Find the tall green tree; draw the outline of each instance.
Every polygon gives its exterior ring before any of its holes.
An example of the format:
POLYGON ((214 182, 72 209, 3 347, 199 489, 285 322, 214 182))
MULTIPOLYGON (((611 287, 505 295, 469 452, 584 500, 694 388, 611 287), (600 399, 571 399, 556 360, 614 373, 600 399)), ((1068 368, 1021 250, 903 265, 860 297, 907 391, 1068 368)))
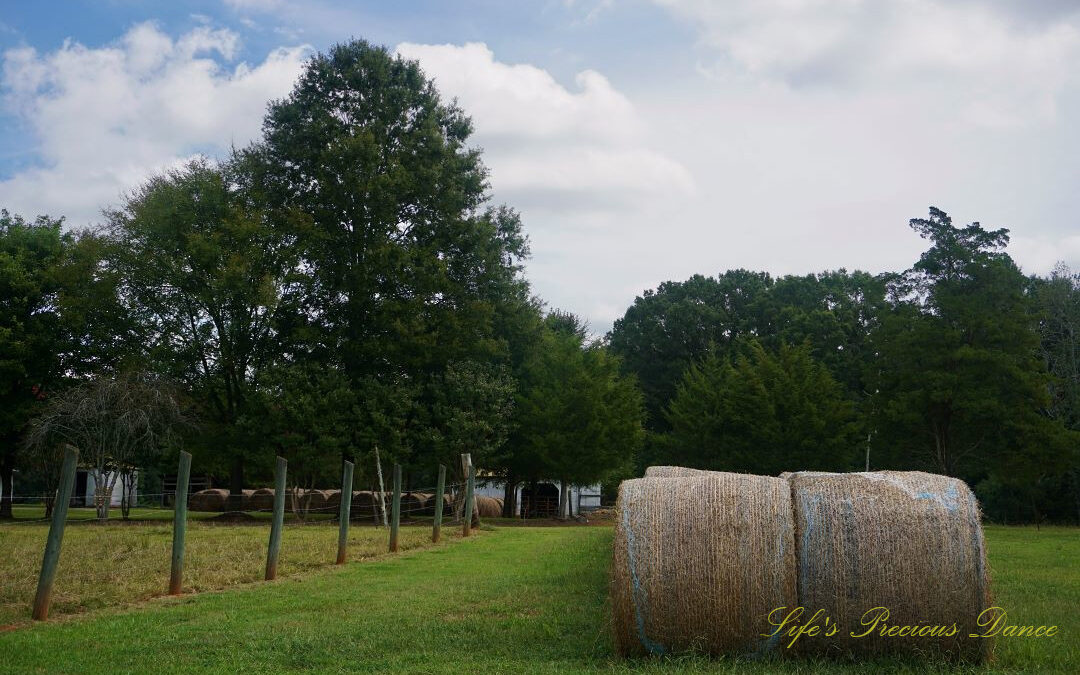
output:
MULTIPOLYGON (((544 478, 559 480, 564 485, 582 485, 600 482, 614 474, 629 475, 633 458, 643 439, 643 401, 634 377, 620 374, 620 362, 602 344, 588 344, 580 321, 571 315, 556 313, 546 318, 544 335, 524 366, 515 411, 515 428, 511 444, 510 475, 519 480, 531 482, 544 478)), ((507 512, 512 515, 514 505, 503 503, 507 512)))
POLYGON ((122 207, 107 214, 114 254, 113 263, 124 279, 119 296, 136 319, 144 357, 157 370, 183 383, 198 403, 204 434, 204 461, 231 473, 231 499, 237 504, 244 486, 245 460, 264 452, 257 419, 253 418, 251 405, 260 372, 282 353, 274 315, 288 302, 293 286, 289 280, 297 265, 294 241, 282 234, 254 190, 247 189, 244 163, 237 161, 220 166, 198 160, 150 179, 127 199, 122 207))
POLYGON ((666 414, 672 430, 663 439, 664 460, 671 463, 700 468, 776 475, 789 470, 850 470, 858 453, 860 433, 853 403, 825 366, 811 356, 810 345, 792 346, 782 344, 774 353, 753 339, 742 342, 735 357, 715 352, 686 370, 666 414))
POLYGON ((518 215, 507 208, 487 208, 487 182, 479 151, 467 145, 472 123, 456 105, 444 102, 417 64, 362 41, 351 41, 312 58, 290 95, 272 105, 264 123, 264 140, 246 154, 259 168, 258 183, 282 210, 301 212, 307 220, 295 230, 303 275, 303 300, 287 333, 295 340, 290 349, 317 359, 336 358, 364 406, 356 443, 377 444, 386 455, 405 463, 415 452, 414 444, 431 435, 427 423, 431 401, 423 399, 431 382, 443 378, 449 364, 462 361, 497 362, 508 359, 507 346, 497 333, 501 303, 521 292, 520 261, 528 252, 518 215), (410 401, 402 406, 401 394, 406 393, 410 401))
POLYGON ((63 350, 59 310, 60 278, 59 269, 64 263, 64 248, 72 244, 72 236, 61 233, 61 222, 44 216, 29 222, 4 210, 0 212, 0 488, 4 492, 0 507, 0 518, 12 518, 13 478, 19 446, 27 424, 46 395, 63 377, 60 355, 63 350))
POLYGON ((1050 379, 1039 357, 1035 312, 1025 292, 1026 280, 1004 250, 1008 242, 1008 230, 985 230, 977 223, 955 228, 945 212, 931 207, 929 219, 912 219, 911 228, 932 244, 913 267, 890 284, 890 308, 872 337, 880 359, 875 365, 876 395, 875 457, 896 467, 925 468, 966 479, 974 484, 991 473, 1017 485, 1036 485, 1041 473, 1060 469, 1061 429, 1046 416, 1050 379))
MULTIPOLYGON (((1080 433, 1080 276, 1060 262, 1047 279, 1033 278, 1032 282, 1035 301, 1039 309, 1039 329, 1042 355, 1052 379, 1050 387, 1050 402, 1046 413, 1053 419, 1058 420, 1074 434, 1080 433)), ((1080 441, 1075 441, 1071 446, 1068 471, 1056 485, 1047 485, 1048 496, 1052 498, 1056 492, 1061 496, 1059 503, 1047 503, 1044 509, 1057 515, 1060 520, 1071 519, 1080 524, 1080 441)))

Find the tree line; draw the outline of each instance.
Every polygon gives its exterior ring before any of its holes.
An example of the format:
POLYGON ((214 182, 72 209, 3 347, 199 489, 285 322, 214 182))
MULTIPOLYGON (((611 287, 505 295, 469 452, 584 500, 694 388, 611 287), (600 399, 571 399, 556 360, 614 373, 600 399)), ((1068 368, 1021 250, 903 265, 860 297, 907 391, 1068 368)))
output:
POLYGON ((841 271, 775 278, 762 272, 731 270, 714 277, 695 276, 683 282, 667 282, 637 298, 607 337, 609 348, 640 381, 647 410, 647 438, 636 465, 673 463, 703 468, 773 474, 788 470, 924 470, 962 478, 975 488, 987 516, 1000 522, 1080 522, 1080 368, 1077 339, 1080 324, 1080 277, 1061 264, 1047 277, 1025 276, 1007 254, 1008 230, 986 230, 978 223, 955 227, 946 212, 931 207, 928 218, 911 219, 910 228, 929 243, 926 251, 905 272, 877 274, 841 271))
MULTIPOLYGON (((444 101, 416 64, 362 41, 352 41, 311 59, 290 95, 269 105, 260 139, 219 162, 200 159, 147 179, 94 227, 67 231, 59 219, 0 215, 0 398, 0 476, 5 494, 0 516, 10 516, 14 470, 48 490, 49 474, 36 468, 74 435, 34 433, 77 395, 88 401, 106 401, 107 382, 137 382, 154 391, 164 383, 175 393, 185 421, 167 443, 142 443, 136 457, 101 455, 91 465, 102 472, 135 465, 167 471, 180 444, 193 452, 198 468, 228 484, 236 507, 243 488, 268 482, 275 454, 288 458, 290 480, 298 487, 334 485, 344 459, 357 462, 361 482, 374 473, 374 452, 385 462, 401 463, 412 486, 432 484, 438 463, 458 471, 458 453, 470 452, 483 473, 515 485, 548 477, 583 485, 628 472, 643 437, 643 409, 636 385, 602 343, 590 339, 580 318, 548 309, 532 294, 521 269, 529 248, 517 212, 491 203, 487 175, 478 150, 468 146, 472 122, 455 104, 444 101)), ((146 396, 123 399, 137 409, 146 396)))
POLYGON ((1008 231, 956 225, 939 208, 909 223, 928 249, 904 272, 877 274, 842 270, 783 278, 741 269, 662 284, 638 297, 603 339, 592 339, 582 318, 547 308, 532 292, 521 268, 530 251, 519 215, 506 205, 493 205, 480 152, 468 145, 472 122, 455 104, 444 101, 416 63, 355 40, 312 58, 289 96, 269 104, 260 139, 219 161, 200 159, 147 179, 94 227, 66 230, 61 219, 0 214, 0 517, 10 517, 15 470, 22 483, 48 493, 59 444, 81 445, 88 469, 122 475, 135 466, 169 472, 179 446, 194 452, 196 467, 228 485, 236 508, 244 487, 269 483, 275 453, 289 459, 289 476, 297 487, 333 485, 343 459, 356 461, 361 484, 374 474, 375 458, 403 464, 409 485, 430 485, 439 462, 458 472, 458 454, 469 451, 483 474, 507 483, 506 513, 514 513, 514 486, 547 478, 580 485, 603 481, 609 496, 619 481, 656 462, 772 475, 788 470, 923 469, 963 478, 974 487, 988 516, 998 521, 1080 521, 1080 365, 1076 337, 1080 314, 1080 277, 1061 265, 1049 277, 1025 276, 1007 254, 1008 231), (47 434, 42 425, 68 411, 99 423, 116 417, 120 405, 138 408, 146 422, 124 456, 77 433, 47 434))

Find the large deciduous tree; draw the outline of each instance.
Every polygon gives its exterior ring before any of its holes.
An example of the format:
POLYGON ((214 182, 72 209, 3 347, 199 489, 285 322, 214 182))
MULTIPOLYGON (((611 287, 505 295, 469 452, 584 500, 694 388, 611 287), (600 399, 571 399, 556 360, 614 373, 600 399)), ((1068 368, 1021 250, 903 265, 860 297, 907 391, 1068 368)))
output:
POLYGON ((196 399, 213 452, 202 457, 211 464, 225 465, 232 475, 230 498, 237 509, 244 482, 245 459, 260 452, 262 440, 250 408, 258 374, 281 352, 274 315, 289 298, 288 276, 296 267, 293 241, 272 225, 257 191, 250 188, 245 166, 237 159, 220 167, 199 159, 179 168, 155 177, 136 190, 120 209, 109 212, 109 231, 116 252, 114 264, 123 275, 122 298, 139 323, 144 355, 158 369, 186 385, 196 399))
POLYGON ((65 246, 71 245, 72 237, 61 233, 61 221, 42 217, 30 222, 0 210, 0 489, 4 493, 0 505, 0 518, 12 518, 13 478, 18 448, 27 423, 47 390, 61 378, 59 355, 62 351, 58 299, 60 291, 58 270, 63 263, 65 246))
POLYGON ((415 444, 429 437, 430 382, 444 377, 448 364, 471 360, 500 362, 508 359, 507 346, 497 333, 503 306, 521 293, 520 261, 528 251, 517 214, 505 208, 487 208, 486 173, 477 150, 467 145, 472 123, 454 104, 443 102, 416 62, 392 56, 386 49, 355 40, 313 57, 290 95, 272 105, 264 123, 264 140, 246 154, 259 167, 258 182, 281 209, 303 213, 303 227, 295 228, 304 280, 303 303, 293 315, 290 349, 309 358, 338 360, 362 404, 355 442, 363 448, 376 444, 392 458, 407 462, 415 444))

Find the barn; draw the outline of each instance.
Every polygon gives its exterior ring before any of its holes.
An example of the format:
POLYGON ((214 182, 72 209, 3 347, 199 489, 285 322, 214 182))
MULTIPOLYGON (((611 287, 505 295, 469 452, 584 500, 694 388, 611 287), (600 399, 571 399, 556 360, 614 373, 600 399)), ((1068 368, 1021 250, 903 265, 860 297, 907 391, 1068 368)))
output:
MULTIPOLYGON (((544 481, 532 483, 520 483, 515 489, 515 516, 523 518, 553 518, 559 516, 559 506, 563 487, 561 481, 544 481), (535 497, 532 491, 535 487, 535 497)), ((566 484, 569 497, 569 516, 581 514, 600 508, 601 488, 599 484, 584 486, 566 484)), ((475 491, 477 495, 504 499, 506 494, 506 483, 496 478, 485 479, 479 475, 475 491)))

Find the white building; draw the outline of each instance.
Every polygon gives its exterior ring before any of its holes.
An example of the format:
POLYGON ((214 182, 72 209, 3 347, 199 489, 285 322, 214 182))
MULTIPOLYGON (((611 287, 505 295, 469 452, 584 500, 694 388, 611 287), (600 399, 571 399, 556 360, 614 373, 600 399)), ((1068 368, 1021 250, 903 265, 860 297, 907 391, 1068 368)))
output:
MULTIPOLYGON (((77 471, 71 503, 72 506, 95 506, 95 498, 96 482, 92 472, 81 469, 77 471)), ((120 506, 124 495, 120 476, 116 478, 109 506, 120 506)), ((138 486, 138 474, 136 470, 131 493, 127 496, 129 505, 134 506, 137 502, 138 486)), ((106 483, 112 480, 112 476, 108 473, 103 477, 106 483)))
MULTIPOLYGON (((600 508, 601 504, 601 486, 596 484, 588 486, 567 485, 571 515, 581 514, 600 508)), ((536 483, 536 517, 557 517, 562 486, 559 481, 541 481, 536 483)), ((505 497, 505 484, 497 480, 485 480, 478 478, 475 493, 478 495, 502 499, 505 497)), ((516 489, 516 503, 515 516, 522 517, 523 511, 527 514, 532 502, 529 483, 521 483, 516 489)))

